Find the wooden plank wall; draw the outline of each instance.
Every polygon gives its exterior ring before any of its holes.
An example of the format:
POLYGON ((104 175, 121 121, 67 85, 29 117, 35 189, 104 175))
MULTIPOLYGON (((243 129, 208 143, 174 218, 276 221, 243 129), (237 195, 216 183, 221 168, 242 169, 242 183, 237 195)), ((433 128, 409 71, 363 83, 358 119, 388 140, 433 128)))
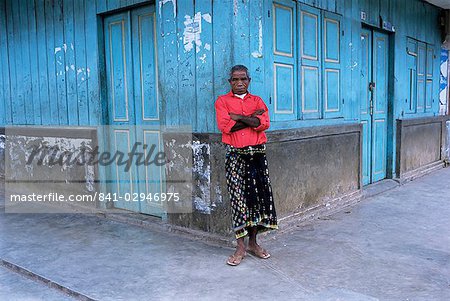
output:
MULTIPOLYGON (((98 125, 103 123, 104 101, 101 100, 102 78, 99 68, 99 58, 103 53, 97 30, 104 14, 145 3, 155 3, 155 1, 133 0, 8 0, 0 2, 0 124, 98 125)), ((162 121, 168 125, 192 124, 194 130, 200 132, 216 132, 213 104, 217 96, 228 91, 227 72, 229 67, 237 63, 249 66, 252 77, 252 92, 267 99, 272 84, 265 76, 270 73, 271 63, 263 56, 267 47, 272 47, 272 37, 267 34, 267 28, 272 25, 266 14, 271 7, 271 0, 161 0, 156 2, 159 90, 162 101, 162 121), (189 31, 201 29, 201 33, 193 34, 189 31)), ((346 120, 359 120, 359 93, 355 87, 359 87, 359 43, 361 27, 360 11, 364 10, 368 15, 368 23, 379 27, 379 15, 393 23, 396 27, 395 44, 392 55, 394 64, 394 116, 400 118, 406 93, 406 35, 434 45, 437 55, 440 47, 439 32, 437 23, 438 9, 420 0, 302 0, 306 4, 343 15, 343 29, 345 33, 342 40, 344 116, 346 120)), ((433 93, 438 93, 438 57, 435 57, 433 93)))
POLYGON ((97 24, 95 2, 87 0, 18 0, 7 0, 0 3, 0 49, 1 69, 0 75, 1 105, 0 124, 63 125, 96 125, 101 123, 99 105, 98 61, 96 28, 97 24))

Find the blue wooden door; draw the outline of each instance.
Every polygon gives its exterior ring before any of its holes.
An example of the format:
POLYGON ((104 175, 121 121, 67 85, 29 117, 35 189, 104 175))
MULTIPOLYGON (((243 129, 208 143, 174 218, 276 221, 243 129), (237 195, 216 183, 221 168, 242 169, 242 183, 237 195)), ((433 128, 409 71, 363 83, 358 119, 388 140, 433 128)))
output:
POLYGON ((369 184, 380 180, 386 178, 387 139, 388 93, 388 71, 389 67, 388 52, 389 47, 387 35, 379 32, 363 29, 361 35, 361 79, 360 98, 361 100, 360 113, 361 122, 363 126, 363 141, 362 156, 363 184, 369 184))
MULTIPOLYGON (((109 142, 110 148, 114 154, 118 151, 127 155, 134 147, 139 153, 147 154, 152 150, 153 156, 161 150, 161 135, 159 130, 160 120, 159 114, 160 106, 157 89, 157 66, 155 28, 155 13, 153 5, 109 16, 104 19, 104 29, 107 97, 108 102, 109 142)), ((161 202, 154 201, 163 189, 162 185, 163 181, 162 167, 153 164, 147 165, 140 165, 132 164, 128 170, 123 165, 113 164, 109 168, 111 182, 108 188, 110 192, 114 194, 114 207, 160 216, 163 212, 161 202)))

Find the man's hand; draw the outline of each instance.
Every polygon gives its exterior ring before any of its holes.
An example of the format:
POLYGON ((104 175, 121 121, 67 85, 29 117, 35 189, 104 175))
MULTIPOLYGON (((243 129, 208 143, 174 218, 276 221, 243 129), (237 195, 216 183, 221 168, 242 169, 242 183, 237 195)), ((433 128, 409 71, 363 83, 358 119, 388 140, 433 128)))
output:
POLYGON ((229 113, 230 118, 235 121, 239 123, 239 125, 237 125, 233 126, 232 131, 231 129, 232 132, 246 127, 252 127, 254 128, 259 126, 260 124, 260 120, 255 116, 261 115, 266 111, 263 109, 258 109, 250 116, 246 116, 233 113, 229 113))
POLYGON ((261 115, 266 111, 263 109, 259 109, 255 111, 251 116, 252 117, 256 117, 257 115, 261 115))
POLYGON ((237 121, 241 120, 243 116, 238 114, 233 113, 229 113, 230 118, 235 121, 237 121))

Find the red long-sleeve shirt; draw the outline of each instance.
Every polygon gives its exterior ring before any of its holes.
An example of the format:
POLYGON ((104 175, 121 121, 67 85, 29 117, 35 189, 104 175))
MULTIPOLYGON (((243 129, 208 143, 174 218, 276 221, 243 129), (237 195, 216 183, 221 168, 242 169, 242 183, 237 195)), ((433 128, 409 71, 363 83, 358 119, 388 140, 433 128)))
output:
POLYGON ((219 96, 215 103, 216 115, 218 127, 222 134, 222 142, 233 146, 239 148, 247 146, 259 145, 267 142, 267 138, 264 131, 270 127, 270 118, 268 112, 268 108, 260 97, 253 95, 249 93, 242 99, 234 95, 231 90, 229 93, 219 96), (233 132, 230 131, 232 127, 236 124, 236 121, 232 120, 228 113, 233 113, 246 116, 251 116, 255 111, 263 108, 266 111, 261 115, 255 116, 260 120, 260 124, 257 128, 249 127, 233 132))

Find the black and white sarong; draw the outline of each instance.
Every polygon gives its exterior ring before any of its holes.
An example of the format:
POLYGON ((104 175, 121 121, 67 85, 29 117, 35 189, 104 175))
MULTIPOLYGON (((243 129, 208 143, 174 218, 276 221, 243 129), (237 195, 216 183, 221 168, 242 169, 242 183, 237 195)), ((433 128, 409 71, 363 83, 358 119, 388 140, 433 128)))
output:
POLYGON ((274 204, 268 169, 268 165, 265 153, 266 147, 263 145, 249 146, 242 148, 236 148, 227 144, 226 163, 226 176, 228 191, 230 195, 233 221, 233 229, 237 238, 245 237, 248 233, 248 227, 258 227, 258 232, 261 232, 273 229, 278 229, 276 213, 274 204))

